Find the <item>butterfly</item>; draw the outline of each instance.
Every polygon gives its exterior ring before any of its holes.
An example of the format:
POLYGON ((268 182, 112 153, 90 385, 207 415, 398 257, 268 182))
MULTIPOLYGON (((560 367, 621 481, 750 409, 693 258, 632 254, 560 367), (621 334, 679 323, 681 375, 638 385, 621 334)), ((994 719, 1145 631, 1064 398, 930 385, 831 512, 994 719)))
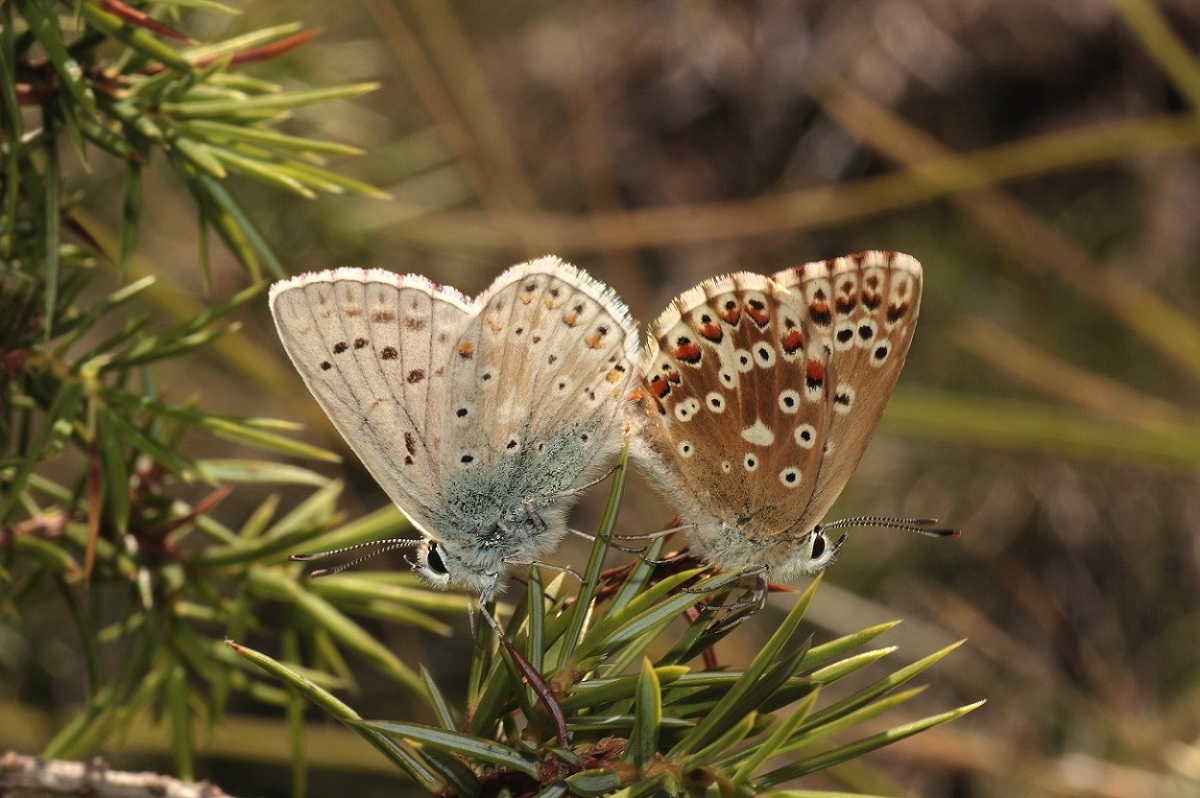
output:
POLYGON ((834 561, 846 536, 831 541, 829 531, 846 526, 889 526, 932 535, 953 534, 953 530, 933 529, 934 519, 855 518, 822 526, 821 522, 849 480, 865 450, 899 376, 913 337, 921 299, 922 268, 916 259, 901 253, 871 251, 786 269, 770 276, 741 272, 708 280, 676 297, 654 323, 642 359, 638 401, 633 409, 634 451, 649 478, 679 510, 688 531, 690 549, 713 566, 759 575, 759 586, 752 603, 760 607, 765 599, 767 575, 784 582, 821 571, 834 561))
POLYGON ((272 285, 268 298, 283 346, 320 406, 383 489, 421 533, 422 539, 378 543, 416 548, 415 571, 433 586, 477 590, 482 604, 496 596, 508 566, 539 564, 565 534, 565 507, 623 440, 623 406, 636 375, 637 332, 627 309, 610 288, 556 257, 547 256, 509 268, 474 300, 418 275, 398 275, 382 269, 341 268, 291 278, 272 285))

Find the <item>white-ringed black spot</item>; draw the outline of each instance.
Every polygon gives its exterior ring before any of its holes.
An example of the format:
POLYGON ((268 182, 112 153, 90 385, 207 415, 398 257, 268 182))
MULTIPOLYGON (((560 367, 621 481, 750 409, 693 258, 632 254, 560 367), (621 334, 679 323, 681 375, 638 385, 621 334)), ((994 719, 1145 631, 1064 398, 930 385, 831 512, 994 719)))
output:
POLYGON ((756 470, 759 466, 759 462, 757 456, 752 453, 746 453, 743 464, 746 470, 752 472, 756 470))
POLYGON ((799 446, 806 449, 812 448, 815 443, 816 433, 815 427, 810 424, 802 424, 796 428, 794 435, 794 439, 799 446))
POLYGON ((719 413, 724 412, 726 404, 723 395, 719 392, 714 391, 706 395, 706 405, 712 412, 719 413))
POLYGON ((801 481, 801 473, 799 469, 792 467, 788 467, 780 471, 779 477, 782 484, 787 488, 793 488, 798 486, 801 481))
POLYGON ((791 388, 780 392, 778 401, 781 411, 788 414, 794 414, 798 412, 801 403, 799 393, 791 388))
POLYGON ((692 397, 685 400, 677 404, 674 410, 676 418, 680 421, 685 422, 690 421, 700 408, 700 403, 696 398, 692 397))
POLYGON ((737 371, 743 373, 749 372, 754 366, 754 359, 750 352, 744 349, 739 349, 734 351, 734 366, 737 371))

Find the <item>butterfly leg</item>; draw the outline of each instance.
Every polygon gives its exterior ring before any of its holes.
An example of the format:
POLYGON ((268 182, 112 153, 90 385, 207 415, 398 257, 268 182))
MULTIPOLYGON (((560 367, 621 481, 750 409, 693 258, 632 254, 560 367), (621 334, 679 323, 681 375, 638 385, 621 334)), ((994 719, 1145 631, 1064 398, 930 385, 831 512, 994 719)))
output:
POLYGON ((505 558, 501 561, 506 565, 517 565, 533 567, 544 567, 557 572, 567 574, 575 578, 581 583, 584 581, 583 577, 580 573, 568 566, 564 566, 537 560, 524 561, 509 558, 505 558))
MULTIPOLYGON (((701 608, 705 611, 719 612, 712 625, 706 630, 706 634, 719 634, 729 631, 765 607, 768 590, 768 565, 761 564, 744 568, 735 581, 729 584, 742 588, 742 592, 736 600, 726 605, 717 605, 709 604, 701 608), (746 580, 752 580, 748 585, 746 580)), ((686 592, 703 592, 703 588, 683 588, 686 592)))
MULTIPOLYGON (((649 546, 639 548, 620 544, 612 541, 620 540, 624 541, 631 540, 656 540, 695 526, 693 525, 685 525, 662 530, 652 533, 632 535, 613 534, 609 536, 608 545, 622 552, 641 555, 649 546)), ((580 530, 567 529, 573 534, 594 542, 597 536, 580 530)), ((642 557, 643 561, 653 564, 670 562, 684 555, 680 554, 661 560, 653 560, 642 557)))

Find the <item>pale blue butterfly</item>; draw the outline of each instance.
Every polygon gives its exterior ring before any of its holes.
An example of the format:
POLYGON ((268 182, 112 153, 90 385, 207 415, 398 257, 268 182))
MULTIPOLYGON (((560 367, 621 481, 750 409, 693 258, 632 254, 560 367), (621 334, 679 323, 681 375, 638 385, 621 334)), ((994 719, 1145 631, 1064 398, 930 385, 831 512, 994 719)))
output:
POLYGON ((422 540, 380 542, 390 548, 408 544, 417 548, 415 570, 434 587, 462 586, 478 592, 484 603, 503 587, 502 576, 509 565, 538 563, 555 548, 565 532, 565 507, 623 441, 622 407, 636 374, 637 332, 626 308, 611 289, 558 258, 548 256, 509 268, 474 300, 418 275, 399 275, 380 269, 342 268, 299 276, 272 285, 269 301, 284 348, 322 408, 383 489, 422 533, 422 540))

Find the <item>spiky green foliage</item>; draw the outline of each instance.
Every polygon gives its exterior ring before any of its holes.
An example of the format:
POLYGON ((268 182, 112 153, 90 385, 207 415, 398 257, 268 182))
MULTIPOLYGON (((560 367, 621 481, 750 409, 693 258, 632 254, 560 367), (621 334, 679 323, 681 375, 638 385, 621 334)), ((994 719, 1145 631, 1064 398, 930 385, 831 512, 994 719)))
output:
MULTIPOLYGON (((157 367, 216 345, 237 328, 229 313, 262 298, 262 276, 284 274, 277 259, 224 179, 231 173, 310 196, 316 191, 378 193, 325 167, 324 157, 354 148, 284 133, 277 127, 294 110, 361 94, 365 85, 287 91, 244 70, 308 40, 294 25, 271 28, 213 44, 198 45, 159 20, 179 10, 174 2, 135 8, 119 2, 22 0, 0 5, 0 134, 0 480, 0 616, 10 651, 37 651, 41 640, 73 625, 85 676, 82 711, 60 729, 42 754, 78 758, 115 739, 146 711, 168 724, 180 776, 191 777, 193 719, 216 720, 234 692, 281 706, 295 701, 285 689, 247 678, 219 637, 251 633, 268 605, 290 605, 278 629, 285 648, 356 653, 400 683, 416 690, 419 678, 351 619, 352 615, 400 620, 442 631, 429 611, 461 604, 413 593, 407 576, 383 583, 342 581, 330 591, 301 589, 295 569, 279 565, 286 553, 334 527, 339 486, 306 469, 263 460, 193 458, 184 444, 199 435, 280 455, 329 460, 332 455, 290 439, 279 421, 214 414, 159 380, 157 367), (198 225, 191 233, 203 248, 207 229, 215 230, 249 274, 252 285, 229 299, 175 320, 152 301, 154 276, 123 282, 139 235, 142 181, 153 169, 171 173, 196 203, 198 225), (98 167, 111 158, 125 171, 120 230, 110 234, 63 193, 64 174, 98 167), (279 496, 269 496, 233 528, 210 512, 230 493, 253 484, 302 486, 313 492, 289 512, 279 512, 279 496), (44 600, 56 591, 61 602, 48 616, 44 600)), ((339 530, 340 534, 368 538, 395 533, 405 522, 391 509, 339 530)), ((330 668, 313 676, 328 687, 345 681, 349 670, 330 668)), ((112 187, 82 178, 83 191, 108 194, 112 187)))
POLYGON ((657 579, 655 560, 663 541, 601 592, 601 568, 624 480, 618 476, 578 594, 566 590, 566 574, 544 589, 536 571, 531 573, 528 592, 497 641, 490 626, 480 623, 465 712, 456 715, 440 688, 425 674, 422 694, 439 723, 436 727, 400 720, 367 720, 314 681, 263 654, 231 642, 234 649, 356 731, 431 794, 470 796, 506 794, 514 796, 755 796, 961 716, 979 705, 973 704, 869 734, 860 728, 921 692, 904 686, 956 647, 957 643, 850 690, 837 701, 822 701, 821 691, 885 659, 895 647, 867 649, 872 640, 895 624, 883 624, 815 646, 798 631, 819 579, 804 592, 775 632, 742 671, 706 666, 695 661, 730 631, 713 633, 710 613, 696 611, 700 605, 725 598, 739 575, 717 574, 683 591, 703 570, 694 568, 657 579), (679 620, 690 613, 692 620, 680 629, 679 620))

